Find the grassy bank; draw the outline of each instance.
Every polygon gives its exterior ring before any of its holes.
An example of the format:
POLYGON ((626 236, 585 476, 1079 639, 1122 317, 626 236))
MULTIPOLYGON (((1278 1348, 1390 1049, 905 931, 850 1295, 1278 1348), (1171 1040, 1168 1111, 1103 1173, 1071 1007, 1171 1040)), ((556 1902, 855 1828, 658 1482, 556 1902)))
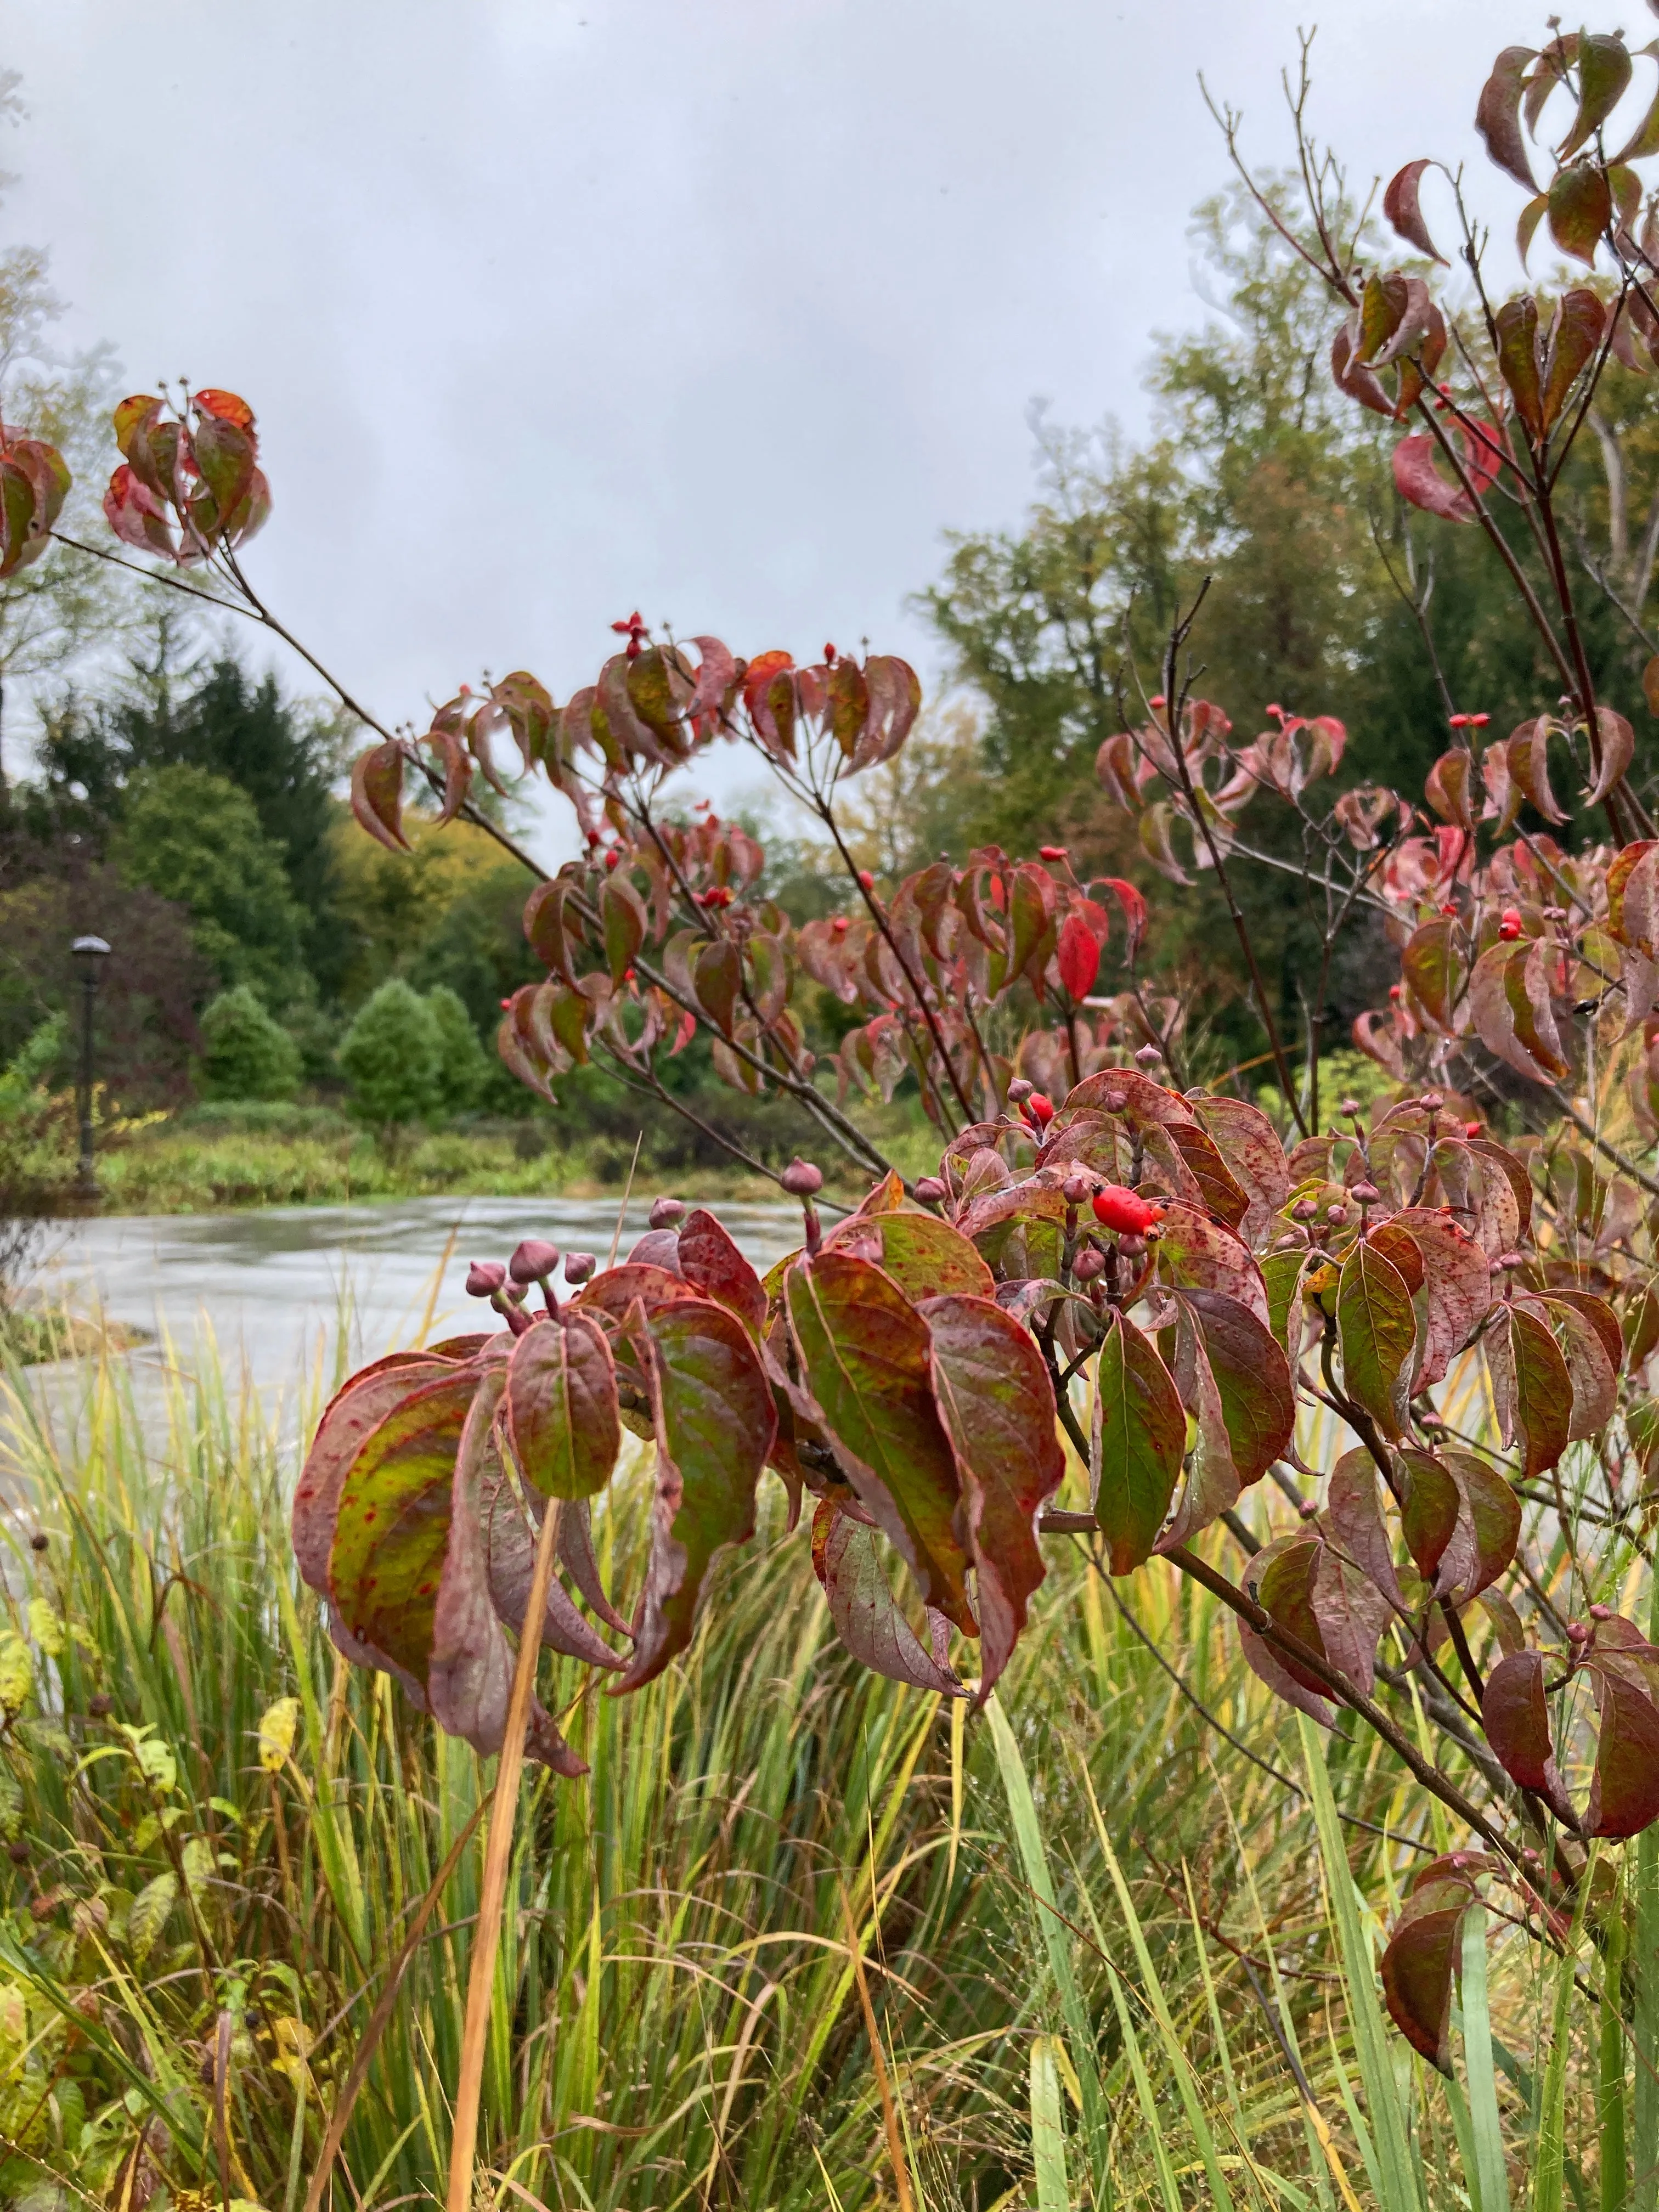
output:
MULTIPOLYGON (((594 1198, 621 1191, 629 1174, 636 1129, 587 1130, 578 1113, 517 1121, 483 1121, 418 1134, 390 1153, 349 1117, 329 1107, 203 1105, 131 1129, 100 1157, 98 1168, 102 1211, 128 1213, 185 1212, 252 1206, 356 1202, 434 1195, 557 1195, 594 1198)), ((776 1198, 775 1184, 737 1165, 694 1155, 649 1133, 640 1156, 639 1188, 672 1188, 700 1197, 776 1198)), ((896 1108, 871 1120, 872 1133, 907 1174, 921 1174, 938 1163, 939 1139, 923 1124, 896 1108)), ((838 1188, 836 1164, 826 1151, 819 1155, 838 1188)), ((861 1194, 868 1181, 853 1175, 846 1188, 861 1194)))
MULTIPOLYGON (((1523 1936, 1499 1929, 1480 2028, 1495 2033, 1496 2075, 1447 2085, 1391 2037, 1378 2063, 1366 1944, 1440 1831, 1369 1740, 1318 1744, 1242 1667, 1237 1641, 1205 1594, 1156 1569, 1117 1587, 1063 1546, 1000 1701, 1007 1726, 861 1673, 834 1645, 800 1534, 786 1540, 775 1485, 759 1540, 725 1565, 695 1647, 637 1698, 586 1697, 566 1723, 592 1776, 526 1788, 486 2072, 483 2203, 567 2212, 714 2207, 975 2207, 1146 2206, 1498 2210, 1491 2157, 1506 2161, 1516 2205, 1622 2204, 1601 2188, 1608 2044, 1595 2033, 1601 1962, 1581 1929, 1571 1941, 1583 1996, 1523 1936), (1566 2197, 1540 2170, 1540 2125, 1559 2120, 1566 2197), (1469 2186, 1477 2151, 1488 2159, 1486 2198, 1469 2186)), ((343 2212, 441 2201, 489 1766, 413 1715, 387 1682, 340 1664, 290 1566, 278 1417, 227 1400, 211 1376, 173 1380, 149 1446, 119 1362, 88 1368, 72 1450, 15 1400, 9 1628, 0 1642, 0 2203, 40 2212, 114 2203, 199 2212, 228 2200, 300 2212, 330 2114, 368 2055, 327 2201, 343 2212)), ((632 1591, 642 1471, 635 1468, 603 1532, 615 1583, 632 1591)), ((557 1711, 576 1684, 549 1658, 542 1690, 557 1711)))

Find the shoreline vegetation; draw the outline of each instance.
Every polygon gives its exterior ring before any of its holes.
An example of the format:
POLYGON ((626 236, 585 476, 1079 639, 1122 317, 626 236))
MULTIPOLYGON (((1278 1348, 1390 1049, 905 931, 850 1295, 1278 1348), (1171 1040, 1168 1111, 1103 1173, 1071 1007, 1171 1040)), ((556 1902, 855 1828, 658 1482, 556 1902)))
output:
MULTIPOLYGON (((387 1202, 428 1196, 619 1198, 634 1168, 635 1191, 672 1188, 689 1199, 777 1201, 775 1182, 735 1166, 687 1159, 647 1136, 635 1170, 633 1139, 607 1131, 585 1133, 577 1119, 471 1117, 444 1128, 418 1132, 390 1152, 359 1123, 335 1107, 258 1103, 198 1104, 128 1128, 97 1158, 98 1214, 164 1214, 328 1204, 387 1202)), ((927 1173, 936 1164, 940 1139, 921 1119, 899 1106, 869 1118, 872 1131, 907 1175, 927 1173)), ((856 1176, 830 1176, 830 1194, 855 1202, 865 1188, 856 1176)))

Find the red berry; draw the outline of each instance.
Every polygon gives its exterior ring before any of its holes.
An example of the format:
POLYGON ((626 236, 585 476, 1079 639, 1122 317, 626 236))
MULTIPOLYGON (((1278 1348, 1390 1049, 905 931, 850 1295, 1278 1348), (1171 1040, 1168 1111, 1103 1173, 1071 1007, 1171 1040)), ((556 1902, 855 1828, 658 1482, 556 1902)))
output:
POLYGON ((622 856, 619 848, 612 848, 606 851, 605 857, 605 864, 607 871, 614 871, 620 862, 622 856))
POLYGON ((1052 1101, 1044 1094, 1034 1091, 1026 1103, 1028 1114, 1041 1125, 1045 1127, 1053 1119, 1055 1109, 1052 1101))
POLYGON ((1053 845, 1044 845, 1040 848, 1040 856, 1044 861, 1054 862, 1066 860, 1068 857, 1068 850, 1066 847, 1053 845))
POLYGON ((1122 1234, 1139 1236, 1164 1218, 1165 1208, 1160 1204, 1142 1199, 1136 1191, 1123 1186, 1106 1185, 1094 1195, 1091 1207, 1096 1218, 1103 1226, 1122 1234))
POLYGON ((826 666, 832 667, 836 665, 838 657, 837 649, 832 642, 826 642, 823 650, 823 658, 826 666))
POLYGON ((1464 1125, 1464 1133, 1466 1139, 1474 1139, 1481 1135, 1482 1125, 1479 1121, 1471 1121, 1464 1125))
POLYGON ((834 917, 831 927, 833 933, 837 936, 845 935, 850 926, 849 920, 846 915, 834 917))
POLYGON ((1519 910, 1512 907, 1504 909, 1500 920, 1498 933, 1499 938, 1505 941, 1514 941, 1522 935, 1522 921, 1519 910))
POLYGON ((858 881, 861 888, 867 892, 873 890, 875 878, 872 872, 866 869, 858 872, 858 881))

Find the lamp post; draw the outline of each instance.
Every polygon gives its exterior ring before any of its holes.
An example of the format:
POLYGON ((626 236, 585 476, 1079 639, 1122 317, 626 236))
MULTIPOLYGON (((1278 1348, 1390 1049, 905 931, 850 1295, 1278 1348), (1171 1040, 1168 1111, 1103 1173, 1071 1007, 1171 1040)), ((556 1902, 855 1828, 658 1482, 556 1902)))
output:
POLYGON ((94 1167, 93 1091, 94 1080, 94 1005, 100 963, 112 949, 106 941, 94 934, 76 938, 71 949, 82 988, 82 1034, 77 1087, 79 1152, 76 1185, 80 1195, 91 1200, 98 1195, 94 1167))

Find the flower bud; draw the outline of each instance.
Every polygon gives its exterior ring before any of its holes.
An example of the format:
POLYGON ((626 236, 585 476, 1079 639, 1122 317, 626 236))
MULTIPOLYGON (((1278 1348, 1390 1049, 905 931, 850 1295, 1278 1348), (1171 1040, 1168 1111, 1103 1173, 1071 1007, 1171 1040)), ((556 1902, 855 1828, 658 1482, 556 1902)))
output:
POLYGON ((822 1172, 815 1164, 796 1157, 781 1176, 781 1187, 792 1196, 809 1198, 814 1195, 822 1188, 823 1179, 822 1172))
POLYGON ((1348 1097, 1341 1101, 1339 1111, 1345 1116, 1350 1118, 1358 1118, 1363 1111, 1360 1103, 1352 1097, 1348 1097))
POLYGON ((1345 1204, 1335 1202, 1328 1206, 1325 1210, 1325 1218, 1328 1222, 1340 1225, 1348 1218, 1349 1209, 1345 1204))
POLYGON ((1066 1178, 1062 1185, 1062 1194, 1069 1205, 1074 1206, 1083 1204, 1090 1198, 1093 1186, 1089 1177, 1080 1173, 1074 1173, 1066 1178))
POLYGON ((1443 1094, 1435 1091, 1430 1091, 1422 1094, 1419 1103, 1424 1110, 1430 1113, 1437 1113, 1443 1108, 1445 1103, 1443 1094))
POLYGON ((1035 1086, 1028 1080, 1023 1078, 1016 1078, 1008 1084, 1006 1095, 1009 1103, 1017 1105, 1021 1104, 1032 1096, 1035 1086))
POLYGON ((1120 1235, 1117 1240, 1117 1248, 1120 1258, 1128 1263, 1137 1263, 1145 1257, 1146 1248, 1146 1238, 1133 1235, 1120 1235))
POLYGON ((1107 1111, 1114 1113, 1122 1112, 1127 1103, 1127 1093, 1114 1089, 1104 1095, 1103 1103, 1107 1111))
POLYGON ((1603 1603, 1597 1602, 1591 1605, 1589 1609, 1591 1618, 1598 1622, 1607 1620, 1614 1617, 1613 1608, 1603 1603))
POLYGON ((1512 1272, 1524 1267, 1528 1263, 1527 1255, 1520 1251, 1511 1249, 1500 1254, 1498 1257, 1498 1265, 1504 1270, 1512 1272))
POLYGON ((492 1261, 475 1261, 471 1265, 465 1281, 465 1291, 469 1296, 483 1298, 491 1297, 502 1288, 507 1278, 507 1270, 501 1263, 492 1261))
POLYGON ((1351 1186, 1351 1196, 1364 1209, 1376 1204, 1381 1194, 1375 1185, 1368 1182, 1363 1182, 1351 1186))
POLYGON ((550 1243, 538 1239, 526 1239, 516 1248, 507 1264, 507 1275, 515 1285, 526 1285, 550 1278, 559 1266, 559 1249, 550 1243))
POLYGON ((919 1202, 929 1206, 939 1204, 947 1196, 947 1185, 937 1176, 924 1176, 917 1181, 914 1187, 914 1194, 919 1202))
POLYGON ((653 1231, 672 1227, 680 1220, 686 1210, 683 1202, 672 1197, 664 1196, 655 1200, 647 1216, 649 1225, 653 1231))
POLYGON ((1074 1280, 1086 1285, 1097 1279, 1104 1271, 1105 1264, 1104 1255, 1094 1245, 1085 1245, 1076 1255, 1073 1268, 1074 1280))
POLYGON ((1316 1216, 1318 1210, 1317 1202, 1309 1197, 1297 1200, 1291 1209, 1291 1218, 1305 1223, 1312 1221, 1316 1216))
POLYGON ((1590 1632, 1580 1622, 1572 1622, 1568 1625, 1565 1632, 1568 1640, 1575 1645, 1582 1644, 1589 1640, 1590 1632))
POLYGON ((564 1273, 567 1283, 573 1286, 579 1286, 587 1281, 594 1273, 597 1265, 595 1255, 586 1252, 574 1252, 566 1255, 564 1264, 564 1273))
POLYGON ((1136 1051, 1134 1057, 1138 1066, 1146 1071, 1162 1064, 1164 1056, 1161 1048, 1149 1042, 1136 1051))

